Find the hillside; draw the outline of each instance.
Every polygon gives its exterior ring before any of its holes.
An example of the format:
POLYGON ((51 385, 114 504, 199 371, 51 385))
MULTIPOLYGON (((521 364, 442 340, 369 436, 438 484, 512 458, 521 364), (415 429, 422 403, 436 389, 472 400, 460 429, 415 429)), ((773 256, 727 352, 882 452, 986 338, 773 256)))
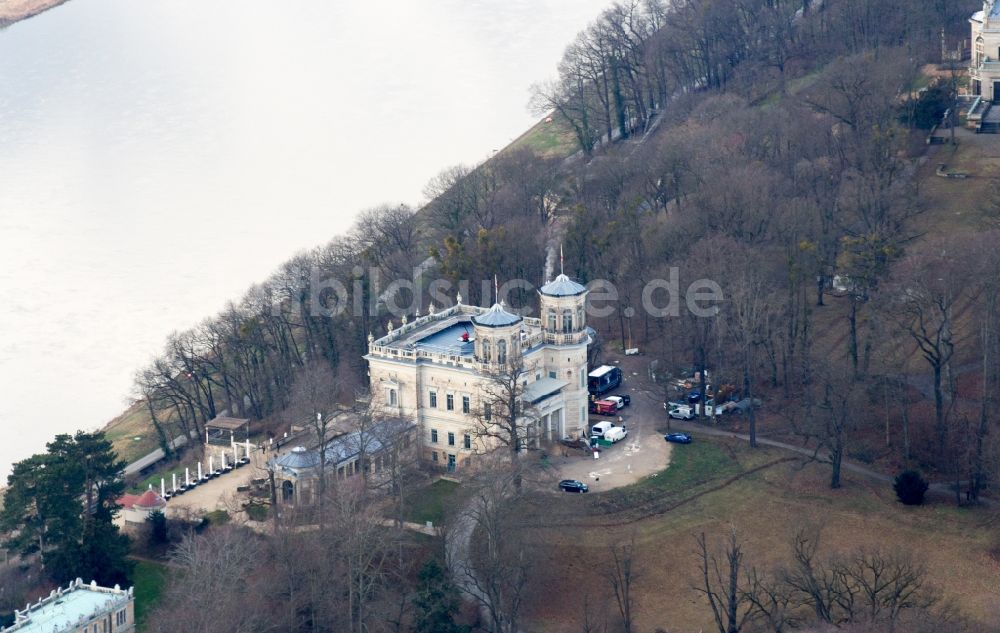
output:
MULTIPOLYGON (((674 446, 633 484, 598 487, 606 463, 556 440, 521 454, 500 451, 444 486, 429 482, 442 472, 437 454, 380 489, 365 477, 339 483, 314 507, 298 508, 272 486, 253 502, 263 517, 235 527, 251 513, 231 496, 182 517, 204 532, 176 535, 175 569, 149 631, 172 630, 174 613, 198 598, 191 627, 239 616, 263 630, 468 631, 495 633, 601 631, 864 631, 994 631, 1000 568, 996 531, 1000 444, 996 394, 1000 392, 999 136, 956 130, 957 145, 927 143, 929 131, 957 101, 961 67, 942 59, 942 49, 960 45, 977 2, 692 0, 616 3, 570 44, 553 80, 535 88, 530 101, 543 120, 482 165, 449 167, 428 184, 425 208, 381 207, 364 212, 349 232, 312 251, 297 255, 221 313, 167 340, 163 353, 137 374, 139 401, 106 428, 119 456, 132 460, 180 434, 201 437, 206 422, 221 413, 253 419, 254 440, 281 434, 322 407, 355 404, 371 385, 364 356, 372 340, 420 315, 461 302, 521 309, 557 333, 556 314, 534 315, 538 287, 561 271, 591 285, 586 323, 596 335, 589 361, 620 365, 635 407, 624 412, 633 435, 663 448, 666 401, 728 400, 741 412, 675 423, 695 440, 674 446), (933 483, 925 505, 899 504, 890 482, 903 469, 918 471, 933 483), (558 493, 559 468, 572 461, 594 488, 587 496, 558 493), (727 627, 717 612, 726 601, 747 620, 727 627), (182 574, 205 575, 213 591, 194 590, 182 574), (797 535, 818 548, 807 557, 792 549, 797 535), (902 589, 885 598, 884 572, 902 589), (253 580, 233 589, 232 575, 253 580), (699 556, 698 535, 712 543, 699 556)), ((630 457, 650 447, 632 440, 607 449, 630 457)), ((416 445, 438 444, 438 431, 422 432, 416 445)))

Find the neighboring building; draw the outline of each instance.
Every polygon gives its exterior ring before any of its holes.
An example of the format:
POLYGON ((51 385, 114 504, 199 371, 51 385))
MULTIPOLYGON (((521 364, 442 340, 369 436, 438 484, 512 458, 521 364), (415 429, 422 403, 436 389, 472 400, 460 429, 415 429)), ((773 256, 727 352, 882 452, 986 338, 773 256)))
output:
POLYGON ((468 464, 476 454, 491 448, 489 440, 475 432, 478 418, 490 415, 482 398, 484 384, 513 357, 521 357, 525 369, 522 398, 533 416, 525 424, 532 444, 584 436, 588 425, 587 351, 592 331, 586 326, 585 307, 587 288, 562 274, 539 289, 541 318, 525 318, 508 311, 501 303, 488 308, 462 305, 460 295, 456 306, 418 318, 390 332, 377 340, 370 336, 368 355, 371 396, 387 413, 413 420, 419 425, 424 459, 453 471, 468 464))
POLYGON ((125 524, 134 524, 139 525, 144 524, 150 515, 157 511, 162 511, 166 506, 166 501, 150 487, 148 490, 140 495, 125 494, 117 500, 121 508, 121 516, 125 524))
POLYGON ((986 101, 1000 101, 1000 4, 995 0, 985 0, 981 11, 974 13, 969 20, 971 27, 971 40, 972 44, 970 74, 970 89, 973 95, 981 96, 986 101))
MULTIPOLYGON (((362 431, 353 431, 328 440, 326 445, 324 470, 328 480, 345 480, 365 470, 377 484, 390 463, 390 459, 406 460, 416 447, 416 426, 411 422, 404 420, 383 420, 374 423, 362 431)), ((319 489, 319 468, 321 459, 318 447, 295 446, 290 452, 269 461, 269 467, 274 473, 278 500, 285 503, 304 504, 312 503, 319 489)))
POLYGON ((24 611, 15 611, 15 623, 10 627, 0 630, 5 633, 129 633, 135 630, 133 589, 124 590, 116 586, 112 588, 99 587, 95 582, 85 585, 79 577, 65 589, 61 588, 52 591, 49 596, 32 605, 27 605, 24 611))

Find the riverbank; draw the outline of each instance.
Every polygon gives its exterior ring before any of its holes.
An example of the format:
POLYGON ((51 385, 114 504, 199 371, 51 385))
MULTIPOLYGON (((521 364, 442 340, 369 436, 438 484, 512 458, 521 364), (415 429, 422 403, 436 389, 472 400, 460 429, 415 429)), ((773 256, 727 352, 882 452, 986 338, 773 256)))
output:
POLYGON ((47 10, 63 4, 67 0, 0 0, 0 28, 9 26, 19 21, 24 20, 39 14, 47 10))

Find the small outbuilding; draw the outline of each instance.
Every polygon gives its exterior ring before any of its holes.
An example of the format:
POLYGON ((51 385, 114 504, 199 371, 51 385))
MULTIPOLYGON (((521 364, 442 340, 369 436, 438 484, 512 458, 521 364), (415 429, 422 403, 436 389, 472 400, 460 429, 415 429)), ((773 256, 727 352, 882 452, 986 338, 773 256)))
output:
POLYGON ((151 488, 140 495, 125 494, 117 501, 121 507, 122 518, 126 524, 134 524, 139 525, 144 524, 151 514, 158 511, 162 511, 166 506, 166 501, 151 488))
POLYGON ((205 424, 206 440, 206 446, 230 446, 245 443, 249 438, 249 419, 245 419, 222 416, 218 416, 205 424))

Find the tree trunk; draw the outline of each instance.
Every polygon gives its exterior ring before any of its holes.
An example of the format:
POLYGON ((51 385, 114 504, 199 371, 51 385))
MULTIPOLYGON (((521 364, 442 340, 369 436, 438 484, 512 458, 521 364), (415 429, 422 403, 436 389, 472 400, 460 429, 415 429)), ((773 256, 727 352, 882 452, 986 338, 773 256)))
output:
POLYGON ((835 441, 835 445, 831 452, 830 458, 832 468, 830 485, 832 489, 837 489, 841 487, 841 470, 844 447, 842 438, 838 435, 835 441))
POLYGON ((944 396, 942 388, 942 368, 940 363, 934 363, 933 368, 934 381, 933 385, 935 405, 935 426, 937 443, 936 450, 939 457, 944 455, 947 432, 945 424, 944 405, 944 396))
POLYGON ((852 363, 854 374, 858 374, 859 361, 858 354, 857 323, 857 298, 851 297, 851 309, 849 315, 849 351, 852 363))

